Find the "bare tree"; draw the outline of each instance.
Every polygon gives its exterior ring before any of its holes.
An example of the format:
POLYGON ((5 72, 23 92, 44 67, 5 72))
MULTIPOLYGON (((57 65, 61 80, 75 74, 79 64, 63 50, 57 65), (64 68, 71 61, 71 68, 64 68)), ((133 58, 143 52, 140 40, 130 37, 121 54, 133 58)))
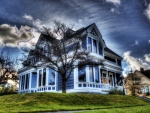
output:
POLYGON ((15 75, 13 74, 16 74, 17 68, 17 59, 11 57, 10 53, 8 52, 4 53, 2 50, 0 53, 0 83, 3 83, 7 82, 8 79, 11 79, 16 82, 18 81, 18 77, 15 75), (10 74, 11 76, 12 77, 9 76, 10 74))
POLYGON ((73 70, 78 67, 83 67, 87 65, 98 65, 102 64, 103 61, 100 59, 98 59, 91 55, 89 50, 83 48, 86 44, 86 34, 84 33, 85 29, 85 28, 79 30, 75 32, 71 30, 72 29, 68 27, 64 24, 57 21, 55 21, 53 30, 51 29, 43 28, 45 29, 45 33, 43 38, 36 44, 35 49, 30 51, 29 56, 27 60, 23 63, 24 65, 29 66, 35 67, 43 65, 47 66, 52 69, 58 72, 59 76, 61 76, 62 80, 62 92, 65 93, 66 93, 66 83, 67 81, 70 77, 73 70), (37 62, 37 58, 39 62, 40 60, 41 62, 42 63, 37 62), (34 61, 29 59, 34 58, 34 61), (36 61, 35 59, 36 57, 36 61))
POLYGON ((124 85, 126 89, 130 92, 131 92, 131 95, 138 95, 139 94, 140 86, 139 84, 141 83, 141 76, 140 75, 136 75, 136 74, 131 72, 131 73, 128 74, 126 78, 125 76, 124 83, 124 85))

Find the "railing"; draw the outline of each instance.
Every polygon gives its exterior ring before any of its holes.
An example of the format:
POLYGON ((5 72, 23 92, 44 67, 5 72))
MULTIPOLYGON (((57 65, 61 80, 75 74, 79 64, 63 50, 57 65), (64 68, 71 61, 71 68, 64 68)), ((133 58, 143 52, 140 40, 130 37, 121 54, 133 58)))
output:
POLYGON ((44 86, 37 88, 37 92, 50 91, 56 91, 56 86, 55 85, 52 85, 48 86, 44 86))
POLYGON ((77 82, 78 89, 79 88, 89 88, 102 89, 109 90, 113 88, 114 87, 108 84, 95 83, 87 82, 77 82))
POLYGON ((18 93, 26 93, 39 92, 52 92, 56 91, 56 85, 51 85, 47 86, 44 86, 36 88, 27 89, 23 90, 19 90, 18 93))

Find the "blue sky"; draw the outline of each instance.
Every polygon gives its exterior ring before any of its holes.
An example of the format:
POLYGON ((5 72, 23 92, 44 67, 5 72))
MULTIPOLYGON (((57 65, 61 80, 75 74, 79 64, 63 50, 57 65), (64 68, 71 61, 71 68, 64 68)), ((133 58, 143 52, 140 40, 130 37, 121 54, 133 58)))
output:
POLYGON ((15 56, 20 56, 21 52, 19 48, 24 47, 22 46, 27 46, 31 47, 33 43, 37 41, 39 35, 39 31, 41 31, 43 26, 48 27, 52 27, 53 21, 56 20, 60 21, 68 25, 74 25, 74 30, 84 27, 88 26, 89 24, 96 23, 105 41, 107 46, 120 55, 124 58, 123 65, 124 70, 129 70, 132 68, 133 70, 138 69, 143 66, 145 69, 149 69, 150 57, 150 0, 0 0, 0 45, 3 46, 2 50, 8 50, 13 52, 15 56))

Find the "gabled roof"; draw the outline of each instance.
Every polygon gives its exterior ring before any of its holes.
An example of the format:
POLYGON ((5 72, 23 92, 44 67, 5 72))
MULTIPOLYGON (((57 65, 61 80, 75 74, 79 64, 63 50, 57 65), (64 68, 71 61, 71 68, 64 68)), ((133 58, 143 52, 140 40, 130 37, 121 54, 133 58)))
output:
POLYGON ((146 71, 142 71, 141 73, 150 79, 150 70, 144 70, 146 71))
POLYGON ((69 38, 73 38, 73 37, 81 34, 94 24, 96 23, 94 23, 90 25, 84 28, 84 27, 79 29, 76 31, 75 32, 75 33, 69 36, 69 38))
POLYGON ((116 56, 122 58, 120 59, 124 59, 122 57, 107 47, 105 47, 104 50, 105 51, 110 53, 116 56))

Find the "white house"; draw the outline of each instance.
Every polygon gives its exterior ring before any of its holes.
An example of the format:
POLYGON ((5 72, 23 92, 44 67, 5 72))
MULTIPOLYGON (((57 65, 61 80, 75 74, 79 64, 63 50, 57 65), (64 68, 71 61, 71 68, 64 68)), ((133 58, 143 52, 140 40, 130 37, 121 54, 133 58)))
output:
MULTIPOLYGON (((95 23, 81 29, 85 34, 86 32, 86 41, 85 39, 86 44, 81 47, 87 48, 86 49, 90 47, 91 49, 92 54, 96 57, 103 60, 103 65, 95 66, 87 66, 83 68, 75 68, 72 73, 71 77, 68 80, 66 86, 67 92, 78 92, 99 93, 105 93, 109 91, 111 89, 115 87, 121 87, 123 86, 122 77, 122 69, 121 65, 122 57, 117 54, 107 47, 104 40, 103 39, 101 34, 97 27, 95 23)), ((45 67, 41 65, 41 66, 37 68, 26 66, 22 67, 24 68, 19 69, 18 74, 20 82, 19 83, 19 88, 18 93, 42 92, 61 92, 62 88, 62 84, 61 77, 57 72, 48 67, 45 67)), ((37 43, 41 42, 41 38, 45 37, 46 38, 45 34, 41 33, 40 37, 37 43)), ((75 31, 73 31, 77 33, 79 30, 75 31)), ((33 60, 32 58, 31 61, 33 60)))

